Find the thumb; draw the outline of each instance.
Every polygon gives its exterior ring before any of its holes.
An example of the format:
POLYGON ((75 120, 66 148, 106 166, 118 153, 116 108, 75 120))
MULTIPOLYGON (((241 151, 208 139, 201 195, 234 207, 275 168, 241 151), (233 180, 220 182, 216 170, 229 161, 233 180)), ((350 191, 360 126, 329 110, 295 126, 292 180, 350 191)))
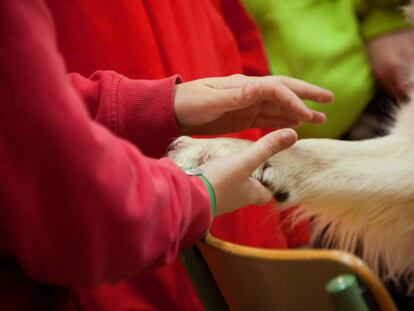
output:
POLYGON ((241 165, 246 169, 246 173, 249 175, 270 157, 294 144, 297 140, 297 136, 296 132, 292 129, 283 129, 276 131, 272 132, 264 136, 256 142, 240 153, 239 161, 242 161, 241 165))
POLYGON ((219 103, 222 110, 224 108, 226 112, 242 109, 250 106, 257 102, 262 95, 262 89, 259 83, 255 82, 250 82, 242 87, 237 88, 219 89, 217 91, 218 98, 217 103, 219 103))

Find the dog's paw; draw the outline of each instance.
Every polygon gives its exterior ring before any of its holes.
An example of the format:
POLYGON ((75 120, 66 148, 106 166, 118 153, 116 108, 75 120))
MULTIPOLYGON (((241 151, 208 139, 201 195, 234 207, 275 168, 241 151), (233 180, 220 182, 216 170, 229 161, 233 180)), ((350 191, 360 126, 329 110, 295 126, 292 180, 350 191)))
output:
POLYGON ((171 144, 167 155, 179 166, 185 168, 195 168, 205 163, 210 160, 230 155, 235 153, 249 146, 252 142, 244 140, 227 138, 203 139, 196 139, 186 136, 181 136, 171 144))

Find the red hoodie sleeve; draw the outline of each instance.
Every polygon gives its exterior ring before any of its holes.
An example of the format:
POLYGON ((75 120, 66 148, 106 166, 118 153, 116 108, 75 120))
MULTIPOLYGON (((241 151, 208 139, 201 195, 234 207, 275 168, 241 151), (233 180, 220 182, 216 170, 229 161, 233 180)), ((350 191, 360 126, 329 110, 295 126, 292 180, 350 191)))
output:
POLYGON ((248 14, 239 0, 220 0, 222 13, 225 20, 235 37, 240 51, 243 68, 243 74, 257 76, 269 75, 269 68, 260 32, 252 19, 248 14))
MULTIPOLYGON (((6 0, 0 2, 0 122, 0 234, 0 254, 14 258, 29 277, 46 283, 66 285, 98 284, 118 280, 150 268, 171 262, 184 242, 192 242, 200 238, 210 225, 211 213, 208 195, 201 180, 186 175, 168 159, 156 160, 143 156, 136 147, 115 135, 91 119, 78 93, 67 79, 63 62, 57 51, 52 20, 44 3, 39 0, 6 0)), ((128 123, 142 120, 136 115, 124 124, 117 123, 123 110, 118 110, 122 103, 134 101, 151 104, 148 100, 156 98, 167 103, 172 93, 172 81, 162 82, 153 88, 150 82, 131 81, 114 73, 101 73, 104 83, 99 85, 101 94, 110 94, 97 113, 119 133, 137 125, 128 123), (135 94, 133 99, 127 94, 135 94)), ((146 139, 158 143, 158 137, 148 131, 146 139)), ((162 120, 155 112, 151 119, 156 124, 162 120)))
POLYGON ((88 79, 76 73, 69 74, 72 83, 78 91, 87 107, 92 118, 109 128, 119 136, 127 139, 139 147, 146 155, 158 158, 163 156, 172 139, 179 136, 173 105, 173 87, 179 78, 177 75, 161 80, 140 80, 139 83, 110 71, 98 71, 91 75, 88 79), (158 139, 154 144, 154 137, 158 139))

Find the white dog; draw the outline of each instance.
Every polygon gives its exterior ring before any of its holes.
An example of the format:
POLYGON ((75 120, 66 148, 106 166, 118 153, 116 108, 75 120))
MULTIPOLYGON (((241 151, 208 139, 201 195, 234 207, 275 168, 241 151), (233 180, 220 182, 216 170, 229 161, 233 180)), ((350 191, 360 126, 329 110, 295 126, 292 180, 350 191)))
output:
MULTIPOLYGON (((279 202, 278 207, 287 207, 300 204, 299 215, 313 218, 313 238, 323 232, 327 243, 341 249, 353 252, 359 251, 359 255, 377 272, 387 279, 394 279, 414 273, 414 100, 399 110, 396 123, 388 136, 362 141, 343 141, 327 139, 301 139, 292 147, 274 156, 256 170, 253 176, 271 189, 279 202)), ((168 155, 181 167, 197 167, 210 159, 232 154, 252 143, 244 140, 226 138, 210 139, 194 139, 187 137, 180 137, 174 142, 168 155)))
MULTIPOLYGON (((274 156, 256 170, 253 176, 271 189, 280 203, 277 207, 287 207, 300 204, 300 217, 311 217, 313 221, 313 238, 318 237, 323 232, 324 239, 331 246, 359 254, 373 270, 381 274, 383 278, 396 280, 401 277, 414 275, 414 95, 413 100, 401 107, 396 115, 396 121, 388 136, 362 141, 343 141, 327 139, 306 139, 298 141, 294 146, 274 156)), ((194 139, 187 137, 180 137, 174 142, 168 155, 181 167, 196 167, 211 159, 234 153, 250 144, 249 141, 234 139, 194 139)))

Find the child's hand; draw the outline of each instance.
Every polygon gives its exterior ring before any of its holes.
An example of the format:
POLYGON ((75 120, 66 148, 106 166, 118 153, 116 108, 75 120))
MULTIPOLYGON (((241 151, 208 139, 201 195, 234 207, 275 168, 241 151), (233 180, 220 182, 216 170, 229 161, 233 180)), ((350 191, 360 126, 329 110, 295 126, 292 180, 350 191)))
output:
POLYGON ((175 112, 181 134, 218 134, 236 132, 249 128, 272 128, 277 129, 297 126, 304 122, 319 124, 325 122, 326 118, 324 114, 310 109, 305 106, 301 99, 309 99, 321 103, 326 103, 333 100, 333 93, 300 80, 281 76, 249 77, 241 75, 233 75, 228 77, 218 78, 209 78, 197 80, 177 85, 175 96, 175 112))
POLYGON ((367 43, 368 52, 372 65, 374 74, 379 84, 391 95, 398 98, 407 98, 412 88, 413 82, 411 78, 412 70, 412 66, 414 59, 414 28, 410 28, 378 36, 372 39, 367 43))
POLYGON ((245 149, 233 155, 208 161, 200 167, 211 184, 214 190, 216 199, 216 216, 231 212, 236 209, 242 207, 252 204, 264 204, 268 202, 273 198, 273 194, 257 180, 251 177, 253 172, 270 157, 294 144, 298 137, 293 129, 285 129, 269 133, 245 149))

